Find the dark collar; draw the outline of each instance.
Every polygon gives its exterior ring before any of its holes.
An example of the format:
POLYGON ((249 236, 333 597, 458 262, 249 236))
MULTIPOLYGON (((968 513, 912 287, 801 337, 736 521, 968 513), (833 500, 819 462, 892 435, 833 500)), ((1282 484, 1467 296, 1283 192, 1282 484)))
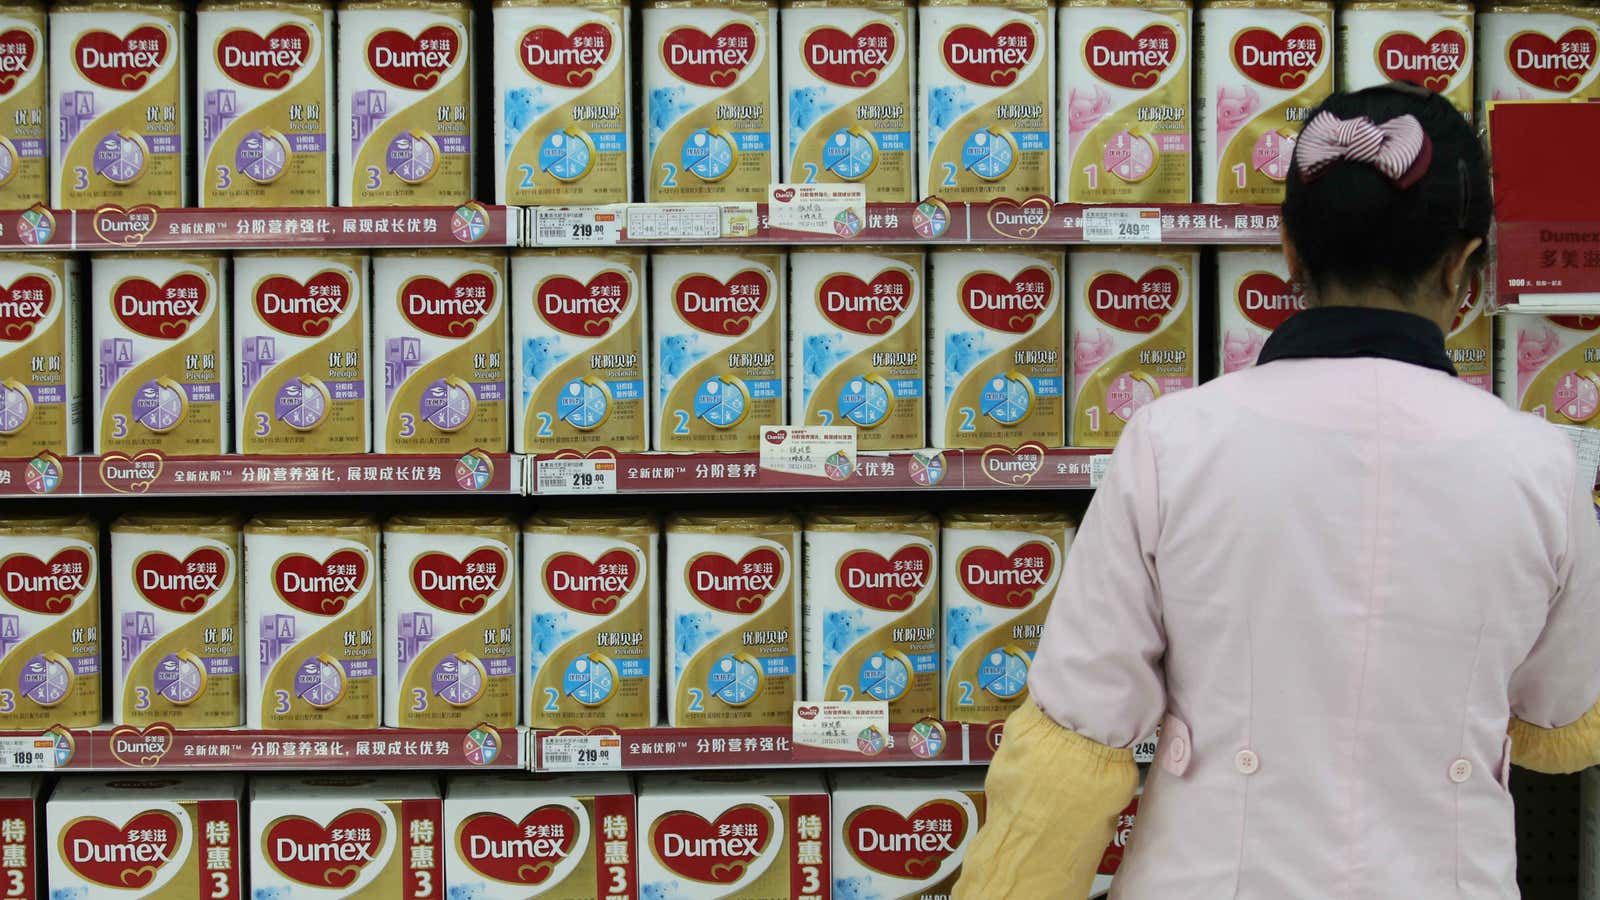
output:
POLYGON ((1436 323, 1417 315, 1395 310, 1357 307, 1313 307, 1295 314, 1277 328, 1265 343, 1258 357, 1258 365, 1282 359, 1376 357, 1413 364, 1457 375, 1445 348, 1445 336, 1436 323))

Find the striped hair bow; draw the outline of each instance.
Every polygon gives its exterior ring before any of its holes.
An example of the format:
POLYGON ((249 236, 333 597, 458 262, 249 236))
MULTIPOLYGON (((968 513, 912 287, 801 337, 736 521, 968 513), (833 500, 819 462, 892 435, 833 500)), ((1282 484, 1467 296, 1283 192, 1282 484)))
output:
POLYGON ((1310 121, 1302 131, 1295 145, 1295 158, 1302 181, 1309 183, 1319 178, 1336 162, 1349 161, 1371 165, 1401 189, 1411 188, 1425 174, 1431 161, 1431 142, 1418 120, 1409 113, 1379 124, 1366 117, 1343 120, 1325 110, 1310 121))

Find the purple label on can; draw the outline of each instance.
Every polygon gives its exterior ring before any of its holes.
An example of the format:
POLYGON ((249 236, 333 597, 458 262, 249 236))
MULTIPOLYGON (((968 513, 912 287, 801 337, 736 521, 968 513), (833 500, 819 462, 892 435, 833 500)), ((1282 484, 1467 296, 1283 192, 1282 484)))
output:
POLYGON ((47 151, 47 143, 42 139, 22 138, 13 141, 17 156, 24 159, 32 159, 43 158, 47 151))
POLYGON ((516 673, 516 665, 515 660, 508 658, 488 658, 481 661, 490 677, 501 677, 510 676, 516 673))
POLYGON ((235 149, 235 167, 241 174, 258 183, 269 183, 279 178, 287 168, 290 152, 288 142, 277 134, 254 131, 244 136, 235 149))
POLYGON ((477 400, 486 402, 503 400, 505 396, 505 386, 503 381, 473 382, 473 389, 477 400))
POLYGON ((128 184, 138 179, 143 172, 149 150, 143 139, 137 135, 125 132, 115 132, 102 138, 96 145, 91 158, 91 166, 95 173, 117 184, 128 184))
POLYGON ((300 378, 286 382, 279 390, 274 400, 274 411, 276 419, 295 429, 303 431, 313 429, 325 419, 329 410, 330 394, 320 382, 309 378, 300 378))
POLYGON ((154 379, 141 385, 134 395, 130 411, 133 419, 150 430, 160 433, 171 430, 182 420, 186 401, 183 387, 166 379, 154 379))
POLYGON ((298 154, 322 154, 327 152, 327 144, 326 135, 322 133, 314 133, 310 134, 292 134, 288 136, 291 152, 298 154))
POLYGON ((466 384, 455 378, 442 378, 429 383, 424 390, 419 401, 419 417, 441 431, 454 431, 459 429, 471 419, 475 403, 473 386, 466 384))

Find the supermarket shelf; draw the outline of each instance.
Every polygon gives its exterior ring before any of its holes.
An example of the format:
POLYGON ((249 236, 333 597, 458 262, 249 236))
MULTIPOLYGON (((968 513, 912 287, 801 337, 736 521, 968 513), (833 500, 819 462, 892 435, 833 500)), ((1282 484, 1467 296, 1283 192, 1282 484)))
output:
MULTIPOLYGON (((973 724, 966 725, 965 742, 965 754, 969 764, 986 764, 992 761, 999 748, 1002 739, 1004 720, 991 722, 985 725, 973 724)), ((1132 749, 1135 763, 1148 764, 1154 762, 1160 731, 1159 725, 1156 734, 1134 745, 1132 749)))
POLYGON ((837 468, 831 476, 801 475, 762 469, 758 453, 620 453, 603 448, 584 454, 568 452, 530 457, 530 471, 525 479, 531 494, 567 494, 588 492, 560 482, 546 462, 581 459, 615 463, 615 492, 629 494, 685 493, 734 490, 793 491, 973 490, 978 489, 1089 489, 1098 480, 1094 475, 1111 453, 1104 449, 1048 449, 1032 443, 1015 447, 993 446, 983 450, 928 450, 857 454, 855 465, 837 468))
POLYGON ((521 210, 472 202, 456 207, 214 209, 105 206, 91 211, 50 210, 42 207, 0 212, 0 250, 166 250, 330 248, 418 248, 503 247, 516 245, 520 238, 521 210))
POLYGON ((790 726, 764 726, 620 729, 605 727, 590 729, 569 728, 531 732, 529 760, 534 771, 571 771, 591 767, 586 761, 557 759, 555 746, 577 735, 619 741, 620 761, 614 768, 636 771, 696 768, 753 769, 846 765, 959 765, 967 763, 965 724, 925 719, 915 724, 890 725, 890 734, 878 752, 847 752, 796 745, 790 726))
POLYGON ((43 770, 108 771, 135 769, 186 770, 308 770, 421 769, 430 770, 517 769, 526 767, 526 737, 519 729, 499 729, 484 725, 471 729, 396 729, 265 731, 234 729, 178 730, 162 723, 139 728, 126 726, 80 729, 52 728, 41 735, 0 732, 0 745, 5 751, 0 762, 0 772, 28 768, 43 770), (30 746, 49 757, 30 766, 18 766, 15 753, 30 746))
POLYGON ((319 494, 336 495, 387 494, 519 494, 521 489, 522 460, 509 454, 474 451, 461 455, 367 455, 167 457, 152 450, 131 455, 122 453, 81 457, 57 457, 47 453, 31 459, 0 459, 0 497, 201 496, 319 494))
MULTIPOLYGON (((988 243, 1087 244, 1083 223, 1085 204, 1053 202, 1041 196, 1022 201, 1000 200, 984 203, 947 203, 934 199, 913 203, 867 203, 864 213, 842 209, 827 218, 827 230, 812 231, 773 226, 769 204, 616 204, 608 206, 527 209, 523 230, 529 245, 548 246, 618 245, 625 246, 703 245, 707 243, 836 245, 882 243, 947 244, 988 243)), ((1096 210, 1153 210, 1160 227, 1157 244, 1278 244, 1280 207, 1273 205, 1155 204, 1140 206, 1103 205, 1096 210)), ((1106 243, 1129 243, 1113 235, 1106 243)))

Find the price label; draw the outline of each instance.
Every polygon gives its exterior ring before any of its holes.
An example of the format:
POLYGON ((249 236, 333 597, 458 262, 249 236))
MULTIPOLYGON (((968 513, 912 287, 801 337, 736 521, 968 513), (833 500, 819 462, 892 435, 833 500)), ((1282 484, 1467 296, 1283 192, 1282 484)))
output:
POLYGON ((576 459, 539 459, 536 465, 536 494, 615 494, 617 489, 616 472, 617 464, 614 460, 606 458, 580 458, 576 459))
POLYGON ((723 237, 723 210, 718 204, 677 205, 641 204, 629 207, 627 217, 628 232, 631 240, 715 240, 723 237))
POLYGON ((541 762, 544 769, 556 771, 620 771, 622 762, 621 737, 614 735, 562 735, 545 735, 540 738, 541 762))
POLYGON ((1162 239, 1161 217, 1159 208, 1114 208, 1086 207, 1083 211, 1083 238, 1088 243, 1160 243, 1162 239))
POLYGON ((832 184, 774 184, 769 186, 768 224, 772 229, 815 234, 832 238, 853 238, 862 231, 867 206, 865 185, 850 183, 832 184))
POLYGON ((1099 486, 1106 476, 1109 470, 1113 454, 1107 453, 1093 456, 1089 458, 1089 486, 1093 488, 1099 486))
POLYGON ((0 771, 50 771, 55 769, 55 753, 53 739, 43 736, 8 736, 0 739, 0 771))
POLYGON ((857 429, 853 426, 815 427, 763 426, 760 445, 759 464, 763 470, 842 481, 848 479, 856 471, 857 429))
POLYGON ((850 701, 846 702, 796 702, 793 707, 792 729, 794 745, 821 749, 860 753, 866 756, 875 756, 889 747, 888 703, 884 701, 850 701))
POLYGON ((1581 471, 1587 479, 1586 483, 1594 483, 1600 470, 1600 432, 1588 427, 1557 425, 1573 443, 1581 471))
POLYGON ((594 207, 542 207, 535 210, 534 234, 535 244, 543 246, 595 246, 614 245, 621 239, 622 207, 598 206, 594 207))

